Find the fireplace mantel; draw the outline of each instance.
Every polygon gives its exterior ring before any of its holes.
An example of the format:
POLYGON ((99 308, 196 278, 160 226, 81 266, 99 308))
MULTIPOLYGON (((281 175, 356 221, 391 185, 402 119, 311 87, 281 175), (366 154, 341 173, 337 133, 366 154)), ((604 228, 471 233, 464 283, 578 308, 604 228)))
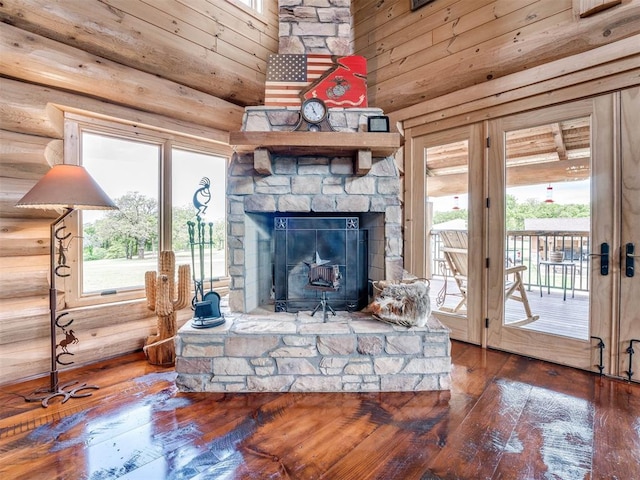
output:
POLYGON ((314 155, 355 156, 357 164, 356 171, 360 174, 365 174, 371 167, 371 158, 392 156, 402 145, 402 137, 399 133, 359 132, 302 132, 274 131, 230 132, 230 143, 237 153, 254 153, 254 159, 255 169, 264 174, 271 174, 270 167, 270 159, 265 157, 265 153, 277 155, 314 155))
POLYGON ((239 152, 249 153, 257 148, 265 148, 273 154, 299 155, 324 154, 330 155, 352 153, 359 150, 371 150, 373 157, 385 157, 393 155, 402 145, 402 138, 399 133, 359 132, 299 132, 275 131, 243 132, 230 132, 230 144, 239 152))

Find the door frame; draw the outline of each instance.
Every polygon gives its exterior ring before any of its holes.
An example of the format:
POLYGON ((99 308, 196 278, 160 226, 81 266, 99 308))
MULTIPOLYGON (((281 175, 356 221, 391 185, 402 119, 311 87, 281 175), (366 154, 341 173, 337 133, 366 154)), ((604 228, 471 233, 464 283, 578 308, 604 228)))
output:
MULTIPOLYGON (((587 116, 591 117, 591 246, 600 245, 603 241, 615 246, 613 222, 614 197, 613 193, 614 139, 613 96, 609 94, 594 98, 517 114, 490 121, 488 127, 491 142, 488 151, 488 196, 491 205, 487 211, 488 237, 492 239, 487 250, 489 261, 486 284, 488 329, 487 334, 487 347, 509 351, 591 371, 599 361, 598 340, 594 338, 583 340, 569 338, 504 324, 504 289, 505 209, 505 133, 527 127, 587 116)), ((615 276, 612 271, 606 278, 599 273, 599 260, 590 261, 590 336, 601 339, 609 349, 612 344, 612 301, 615 290, 615 276)), ((605 372, 611 372, 611 358, 605 358, 605 372)))
MULTIPOLYGON (((473 249, 469 247, 469 284, 481 286, 484 273, 484 243, 485 233, 483 216, 484 180, 485 133, 483 123, 475 123, 459 127, 409 138, 407 147, 411 153, 411 160, 406 166, 405 176, 406 188, 404 219, 405 228, 404 237, 405 267, 410 273, 419 277, 431 278, 429 249, 431 234, 427 230, 431 213, 426 209, 427 177, 425 152, 427 148, 463 140, 468 140, 468 186, 469 200, 468 223, 469 246, 474 245, 473 249)), ((451 338, 475 344, 482 344, 482 316, 484 296, 481 288, 469 289, 466 318, 459 316, 448 316, 440 320, 451 329, 451 338)))
MULTIPOLYGON (((614 318, 618 320, 613 324, 612 364, 618 376, 628 379, 628 371, 632 372, 631 381, 640 382, 640 354, 633 355, 633 364, 629 365, 630 354, 627 350, 630 346, 630 339, 640 340, 640 284, 639 258, 635 258, 634 277, 627 277, 625 273, 626 252, 623 247, 628 243, 635 243, 635 255, 640 254, 640 177, 638 173, 640 166, 640 137, 637 133, 640 122, 640 86, 622 90, 616 94, 614 104, 616 117, 619 121, 619 137, 615 143, 616 155, 619 159, 616 169, 617 176, 615 185, 618 190, 615 197, 615 212, 619 217, 619 236, 615 244, 619 249, 612 263, 619 269, 617 289, 616 293, 621 300, 614 312, 614 318)), ((640 344, 635 342, 632 347, 638 352, 640 344)))

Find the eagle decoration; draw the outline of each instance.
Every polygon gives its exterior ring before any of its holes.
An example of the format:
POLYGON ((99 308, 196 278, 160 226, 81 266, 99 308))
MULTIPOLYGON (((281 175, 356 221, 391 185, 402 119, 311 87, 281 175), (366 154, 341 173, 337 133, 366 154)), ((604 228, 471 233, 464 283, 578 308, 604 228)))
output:
POLYGON ((367 107, 366 60, 363 56, 332 56, 334 66, 326 71, 323 75, 305 89, 301 91, 300 96, 303 102, 308 99, 315 98, 323 100, 328 107, 339 107, 346 108, 367 107))

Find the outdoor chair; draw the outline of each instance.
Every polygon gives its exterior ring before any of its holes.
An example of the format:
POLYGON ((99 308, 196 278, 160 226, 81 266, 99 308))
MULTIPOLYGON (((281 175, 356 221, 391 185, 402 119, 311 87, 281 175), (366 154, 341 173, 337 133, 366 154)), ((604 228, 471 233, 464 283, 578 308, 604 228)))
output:
MULTIPOLYGON (((447 278, 445 278, 444 292, 442 303, 443 305, 447 295, 456 295, 460 297, 458 303, 453 307, 440 306, 440 310, 453 313, 457 312, 466 306, 467 300, 468 278, 468 232, 463 230, 444 230, 439 232, 442 245, 441 250, 448 268, 458 288, 459 293, 447 293, 447 278)), ((511 299, 522 303, 526 316, 521 322, 529 322, 537 320, 540 316, 532 314, 524 285, 522 279, 522 273, 528 269, 524 264, 505 267, 505 301, 511 299)))

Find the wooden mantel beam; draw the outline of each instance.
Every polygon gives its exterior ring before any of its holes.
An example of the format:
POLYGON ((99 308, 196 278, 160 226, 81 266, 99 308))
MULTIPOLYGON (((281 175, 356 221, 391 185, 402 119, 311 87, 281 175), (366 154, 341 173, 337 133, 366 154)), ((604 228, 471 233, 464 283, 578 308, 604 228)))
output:
POLYGON ((386 157, 394 154, 402 145, 403 140, 399 133, 347 132, 312 132, 259 131, 255 132, 230 132, 229 142, 237 152, 244 153, 252 152, 257 148, 267 148, 272 154, 293 155, 315 155, 319 154, 346 155, 350 156, 360 150, 370 150, 373 157, 386 157))

